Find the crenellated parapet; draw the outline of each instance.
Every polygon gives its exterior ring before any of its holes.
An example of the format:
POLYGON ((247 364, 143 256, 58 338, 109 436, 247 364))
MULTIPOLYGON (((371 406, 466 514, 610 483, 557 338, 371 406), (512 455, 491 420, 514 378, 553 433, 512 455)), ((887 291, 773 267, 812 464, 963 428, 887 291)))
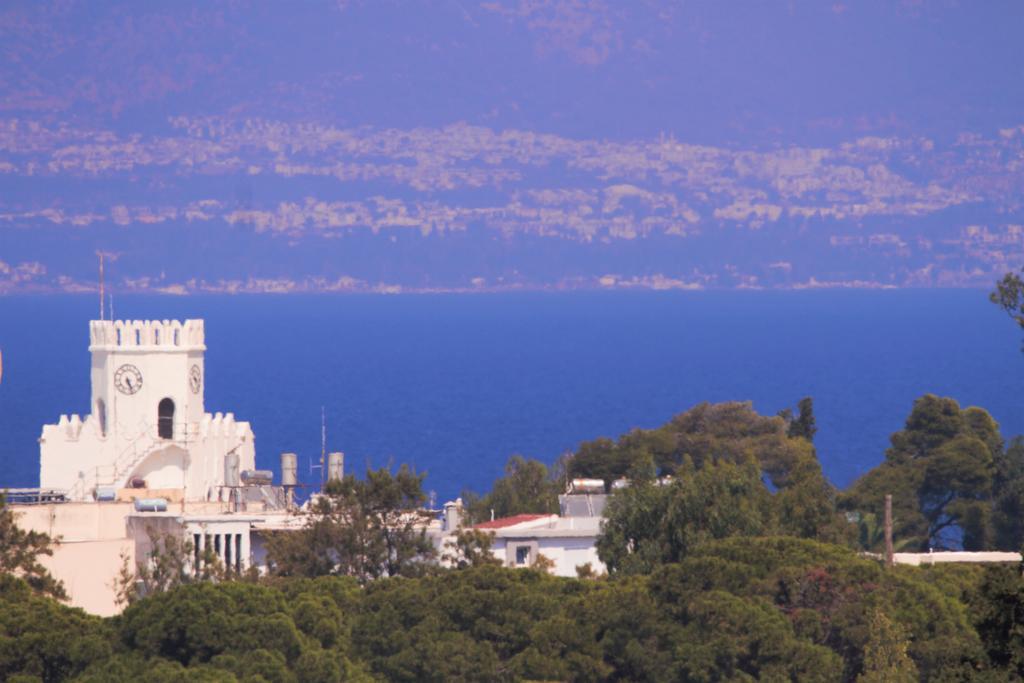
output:
POLYGON ((44 425, 44 439, 48 428, 68 441, 76 441, 80 438, 83 427, 88 420, 88 415, 85 421, 78 414, 62 414, 57 425, 44 425))
POLYGON ((225 414, 218 412, 212 415, 206 412, 199 426, 199 433, 201 438, 213 438, 217 437, 226 438, 251 437, 252 433, 250 422, 236 421, 233 413, 229 412, 225 414))
POLYGON ((90 352, 100 349, 119 350, 157 350, 161 349, 176 350, 205 350, 205 342, 203 321, 199 319, 188 319, 183 322, 175 320, 151 321, 134 320, 130 321, 90 321, 90 352))

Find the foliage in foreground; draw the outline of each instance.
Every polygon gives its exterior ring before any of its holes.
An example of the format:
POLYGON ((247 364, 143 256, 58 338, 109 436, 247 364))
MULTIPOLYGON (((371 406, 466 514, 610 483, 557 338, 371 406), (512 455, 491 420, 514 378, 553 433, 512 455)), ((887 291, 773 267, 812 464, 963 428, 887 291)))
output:
POLYGON ((38 593, 62 599, 67 597, 65 590, 60 581, 56 580, 40 562, 40 556, 52 556, 56 541, 44 533, 23 530, 17 525, 14 512, 7 504, 4 494, 0 490, 0 575, 12 575, 21 577, 31 589, 38 593))
POLYGON ((1017 635, 1013 616, 1024 609, 1024 584, 1016 568, 885 568, 842 547, 786 537, 735 538, 701 543, 683 561, 664 564, 648 575, 563 580, 538 571, 483 566, 361 583, 353 577, 271 578, 259 584, 236 581, 187 584, 134 602, 118 617, 102 620, 34 594, 20 579, 6 578, 0 594, 0 679, 56 681, 273 681, 290 682, 354 680, 428 681, 525 680, 627 681, 728 680, 916 680, 914 672, 925 680, 1008 680, 1024 667, 1024 641, 1017 635))

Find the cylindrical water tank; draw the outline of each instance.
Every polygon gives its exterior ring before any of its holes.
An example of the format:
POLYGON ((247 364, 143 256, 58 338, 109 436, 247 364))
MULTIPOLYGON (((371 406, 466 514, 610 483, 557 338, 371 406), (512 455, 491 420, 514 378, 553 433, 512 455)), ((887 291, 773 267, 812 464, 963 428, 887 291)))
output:
POLYGON ((97 501, 106 502, 114 501, 116 498, 116 490, 112 487, 98 487, 95 491, 95 497, 97 501))
POLYGON ((138 498, 134 500, 134 507, 137 512, 166 512, 168 507, 168 501, 163 498, 158 498, 144 499, 138 498))
POLYGON ((297 486, 297 455, 294 453, 281 453, 281 486, 292 487, 297 486))
POLYGON ((246 470, 241 472, 240 477, 243 483, 248 486, 253 485, 271 485, 273 478, 273 474, 271 470, 246 470))
POLYGON ((599 479, 580 478, 571 480, 570 492, 576 494, 589 494, 604 493, 605 489, 605 484, 603 480, 599 479))
POLYGON ((230 452, 225 455, 224 469, 224 485, 230 487, 235 487, 240 486, 240 460, 239 455, 235 452, 230 452))
POLYGON ((328 455, 328 466, 327 477, 328 481, 333 480, 342 480, 344 477, 344 453, 340 452, 333 452, 328 455))
POLYGON ((461 498, 457 498, 454 502, 450 501, 445 503, 444 508, 444 530, 449 531, 454 531, 459 529, 462 525, 462 521, 463 503, 461 498))

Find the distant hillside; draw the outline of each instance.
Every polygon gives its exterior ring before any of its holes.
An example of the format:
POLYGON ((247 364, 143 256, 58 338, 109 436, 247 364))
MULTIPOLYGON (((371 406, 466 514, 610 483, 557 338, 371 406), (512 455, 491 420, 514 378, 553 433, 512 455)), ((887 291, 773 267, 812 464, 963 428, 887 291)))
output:
POLYGON ((1024 93, 1018 83, 1024 48, 1012 31, 1020 12, 1013 4, 962 7, 876 2, 795 8, 697 3, 516 2, 254 4, 227 2, 165 5, 22 4, 0 12, 0 293, 94 289, 96 250, 109 253, 109 280, 118 291, 350 291, 644 288, 983 287, 1024 261, 1024 93))

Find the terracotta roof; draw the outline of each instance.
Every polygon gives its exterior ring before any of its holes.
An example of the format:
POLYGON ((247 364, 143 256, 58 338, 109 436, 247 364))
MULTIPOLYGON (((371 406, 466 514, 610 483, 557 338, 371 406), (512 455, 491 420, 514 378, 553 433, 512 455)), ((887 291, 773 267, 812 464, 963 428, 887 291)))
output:
POLYGON ((553 517, 549 514, 519 514, 512 516, 493 520, 474 525, 474 529, 498 529, 517 525, 523 523, 553 517))

